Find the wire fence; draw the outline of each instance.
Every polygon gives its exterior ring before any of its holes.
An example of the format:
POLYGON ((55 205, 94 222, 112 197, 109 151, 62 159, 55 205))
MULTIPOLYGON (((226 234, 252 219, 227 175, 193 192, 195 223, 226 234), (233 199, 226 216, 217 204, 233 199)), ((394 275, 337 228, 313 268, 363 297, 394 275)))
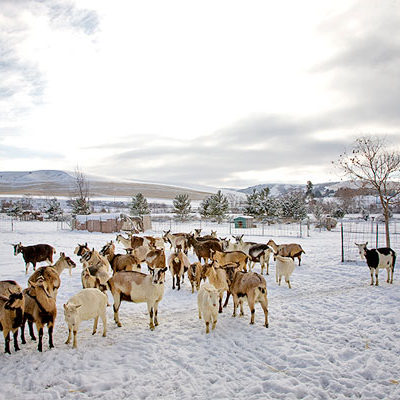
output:
MULTIPOLYGON (((355 243, 363 243, 368 242, 368 247, 373 248, 386 247, 386 242, 385 227, 384 223, 379 223, 375 221, 343 221, 340 226, 341 232, 341 240, 342 262, 349 261, 356 261, 360 260, 360 257, 358 249, 355 243)), ((400 250, 400 220, 392 220, 389 225, 390 239, 390 247, 398 253, 400 250)))
POLYGON ((171 218, 160 220, 161 219, 152 220, 152 230, 156 233, 161 235, 164 231, 171 230, 172 233, 183 232, 188 232, 188 226, 190 231, 194 231, 194 229, 201 229, 203 234, 208 234, 212 231, 217 231, 217 235, 220 237, 231 235, 260 236, 283 237, 305 237, 310 236, 310 229, 309 224, 305 222, 291 223, 276 223, 272 224, 262 223, 257 223, 254 227, 246 228, 237 228, 233 222, 219 223, 202 220, 197 220, 185 222, 180 222, 171 218))

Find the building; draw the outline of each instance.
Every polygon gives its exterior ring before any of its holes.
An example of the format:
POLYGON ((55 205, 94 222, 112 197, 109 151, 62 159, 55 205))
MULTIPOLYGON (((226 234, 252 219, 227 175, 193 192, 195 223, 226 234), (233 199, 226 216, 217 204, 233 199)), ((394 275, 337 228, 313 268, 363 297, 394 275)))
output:
POLYGON ((254 217, 248 216, 239 216, 235 218, 234 219, 235 228, 254 228, 255 226, 254 221, 254 217))

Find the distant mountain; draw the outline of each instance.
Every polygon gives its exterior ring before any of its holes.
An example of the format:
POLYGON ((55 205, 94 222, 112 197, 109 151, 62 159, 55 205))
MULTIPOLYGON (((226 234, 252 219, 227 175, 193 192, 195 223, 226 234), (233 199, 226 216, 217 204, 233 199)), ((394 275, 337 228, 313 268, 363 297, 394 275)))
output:
MULTIPOLYGON (((253 186, 248 187, 244 189, 239 189, 238 191, 246 194, 250 194, 255 190, 260 191, 266 187, 270 188, 270 196, 278 196, 286 193, 293 190, 305 190, 306 186, 305 184, 291 184, 269 183, 266 184, 261 184, 253 186)), ((352 187, 350 182, 331 182, 329 183, 322 183, 313 185, 314 192, 318 191, 323 195, 327 190, 335 192, 342 187, 352 187)))
MULTIPOLYGON (((74 195, 74 191, 76 180, 73 173, 57 170, 39 170, 35 171, 0 171, 0 195, 13 195, 52 196, 60 196, 71 197, 74 195)), ((85 174, 89 184, 91 197, 121 197, 132 196, 140 192, 147 198, 166 199, 172 199, 178 194, 188 193, 192 200, 201 200, 218 190, 214 188, 201 188, 201 189, 156 183, 149 183, 144 181, 124 180, 116 180, 111 178, 85 174)))

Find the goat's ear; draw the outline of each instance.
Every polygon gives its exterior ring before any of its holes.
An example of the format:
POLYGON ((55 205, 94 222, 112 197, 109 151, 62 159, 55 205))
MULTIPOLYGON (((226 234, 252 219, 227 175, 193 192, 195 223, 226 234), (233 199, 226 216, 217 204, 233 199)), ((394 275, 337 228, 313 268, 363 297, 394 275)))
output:
POLYGON ((64 310, 68 310, 66 309, 68 308, 66 304, 64 302, 63 306, 64 310))
POLYGON ((4 301, 8 301, 10 299, 5 296, 1 295, 0 295, 0 299, 4 301))
POLYGON ((366 247, 368 244, 368 240, 365 244, 366 247))
POLYGON ((75 310, 76 309, 82 306, 82 304, 79 304, 75 306, 75 310))

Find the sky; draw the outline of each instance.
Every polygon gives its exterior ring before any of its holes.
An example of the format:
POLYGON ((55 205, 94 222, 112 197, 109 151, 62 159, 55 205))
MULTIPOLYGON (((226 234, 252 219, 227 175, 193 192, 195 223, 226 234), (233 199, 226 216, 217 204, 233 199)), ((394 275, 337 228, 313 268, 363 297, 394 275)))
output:
POLYGON ((400 0, 323 1, 189 0, 119 0, 0 0, 0 171, 17 171, 48 169, 75 170, 122 179, 131 179, 178 184, 188 183, 218 187, 240 188, 270 182, 294 183, 339 181, 342 176, 331 164, 361 135, 385 135, 396 149, 400 141, 400 0))

